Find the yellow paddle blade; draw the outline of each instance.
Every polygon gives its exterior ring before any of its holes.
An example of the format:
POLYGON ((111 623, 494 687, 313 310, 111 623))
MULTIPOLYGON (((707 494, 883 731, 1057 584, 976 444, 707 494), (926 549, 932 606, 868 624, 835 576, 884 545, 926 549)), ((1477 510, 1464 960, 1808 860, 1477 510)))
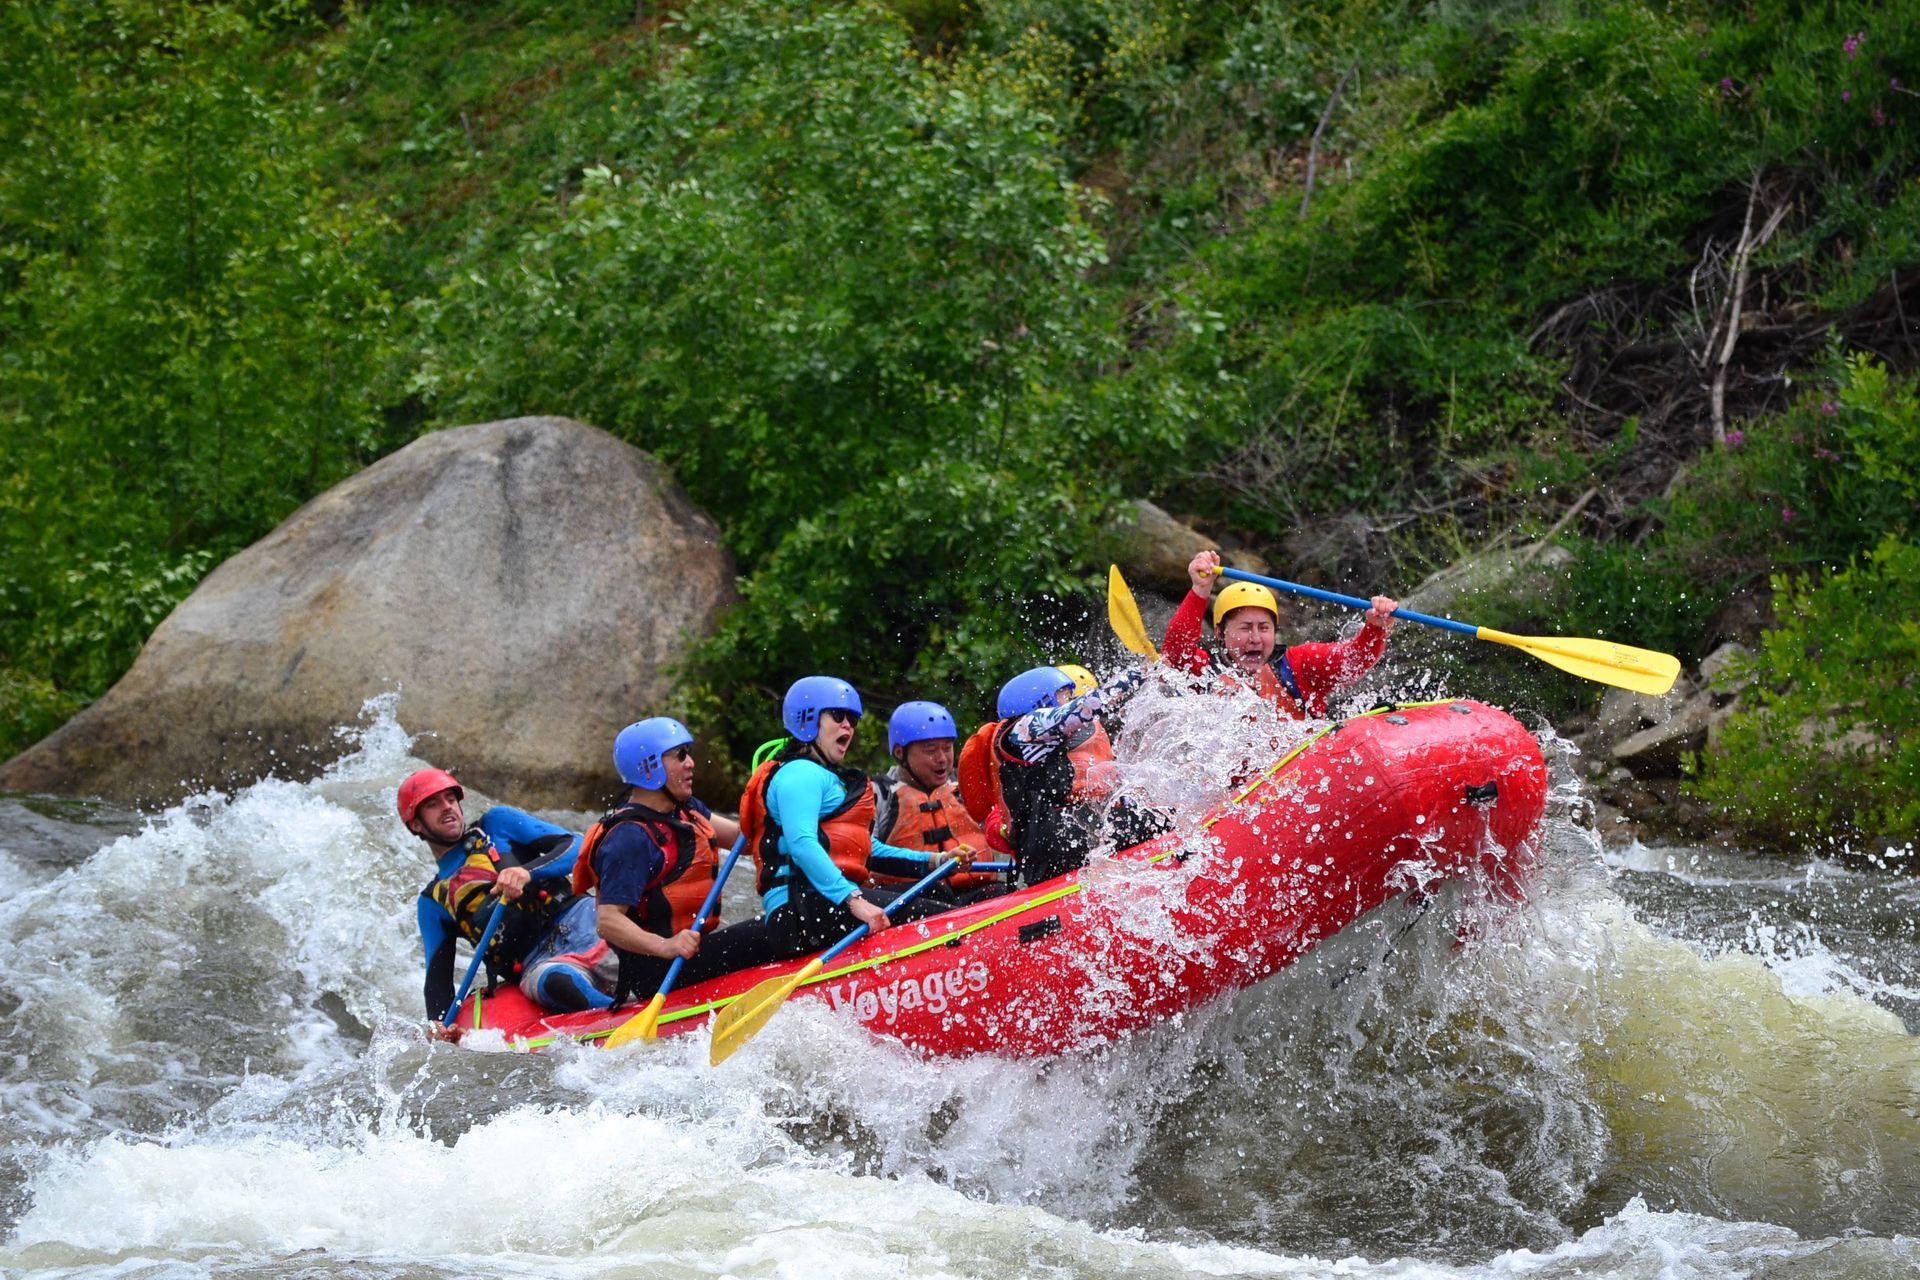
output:
POLYGON ((1513 646, 1565 671, 1587 679, 1655 696, 1666 693, 1673 686, 1682 665, 1675 656, 1607 641, 1583 638, 1517 636, 1481 626, 1476 631, 1477 638, 1513 646))
POLYGON ((757 1033, 782 1006, 791 993, 821 969, 821 961, 816 957, 793 974, 768 979, 751 989, 720 1012, 714 1022, 710 1052, 710 1066, 717 1066, 757 1033))
POLYGON ((629 1019, 619 1027, 607 1038, 604 1047, 608 1049, 617 1049, 637 1039, 650 1042, 657 1038, 657 1022, 665 1000, 664 994, 656 994, 644 1010, 629 1019))
POLYGON ((1111 628, 1126 648, 1153 661, 1158 661, 1157 649, 1148 635, 1145 624, 1130 590, 1117 566, 1110 565, 1108 610, 1111 628))

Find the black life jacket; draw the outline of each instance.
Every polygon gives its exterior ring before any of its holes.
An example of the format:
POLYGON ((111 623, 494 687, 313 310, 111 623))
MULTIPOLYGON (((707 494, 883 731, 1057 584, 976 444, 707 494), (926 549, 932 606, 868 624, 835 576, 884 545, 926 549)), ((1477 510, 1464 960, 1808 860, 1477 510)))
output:
POLYGON ((1058 748, 1031 765, 1004 748, 1004 737, 1018 717, 1002 721, 994 736, 993 760, 998 788, 1011 830, 1011 839, 1020 861, 1022 879, 1030 885, 1084 865, 1095 843, 1092 806, 1075 802, 1076 765, 1068 750, 1058 748))
MULTIPOLYGON (((477 823, 466 831, 459 846, 465 856, 452 876, 435 876, 422 891, 451 915, 458 935, 477 945, 497 904, 490 896, 500 871, 532 861, 497 847, 477 823)), ((577 898, 573 894, 557 891, 536 880, 508 908, 489 945, 484 962, 488 976, 487 994, 492 994, 503 980, 517 980, 524 959, 547 929, 577 898)), ((563 834, 535 841, 526 847, 541 855, 572 839, 563 834)))

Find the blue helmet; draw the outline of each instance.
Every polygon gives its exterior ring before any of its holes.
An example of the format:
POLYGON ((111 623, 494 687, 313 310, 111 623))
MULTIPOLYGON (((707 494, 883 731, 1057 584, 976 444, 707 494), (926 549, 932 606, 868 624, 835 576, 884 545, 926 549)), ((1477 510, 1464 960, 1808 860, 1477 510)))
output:
POLYGON ((800 678, 790 686, 783 701, 783 725, 793 738, 802 743, 813 743, 818 735, 820 714, 827 710, 843 710, 858 716, 864 715, 860 696, 850 683, 834 677, 814 675, 800 678))
POLYGON ((688 729, 676 719, 662 716, 649 718, 627 726, 617 735, 613 748, 613 758, 616 770, 623 781, 632 786, 653 790, 662 789, 666 783, 665 755, 674 748, 692 745, 694 739, 688 729))
POLYGON ((997 714, 1002 719, 1016 717, 1053 705, 1055 696, 1062 689, 1073 689, 1075 684, 1073 679, 1057 667, 1045 666, 1030 669, 1016 676, 1003 685, 998 695, 997 714))
POLYGON ((957 726, 950 712, 942 705, 929 701, 910 701, 900 705, 890 718, 888 747, 889 753, 920 741, 958 738, 957 726))

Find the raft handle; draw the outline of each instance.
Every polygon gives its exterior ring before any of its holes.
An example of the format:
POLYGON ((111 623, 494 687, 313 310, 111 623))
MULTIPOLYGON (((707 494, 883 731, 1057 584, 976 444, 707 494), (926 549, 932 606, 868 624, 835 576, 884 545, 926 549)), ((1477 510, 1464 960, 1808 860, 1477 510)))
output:
POLYGON ((1024 944, 1034 942, 1060 932, 1062 928, 1061 920, 1058 915, 1051 915, 1033 923, 1021 926, 1018 932, 1019 941, 1024 944))
POLYGON ((1482 806, 1490 806, 1498 801, 1498 782, 1494 780, 1480 785, 1469 784, 1464 787, 1466 803, 1482 806))

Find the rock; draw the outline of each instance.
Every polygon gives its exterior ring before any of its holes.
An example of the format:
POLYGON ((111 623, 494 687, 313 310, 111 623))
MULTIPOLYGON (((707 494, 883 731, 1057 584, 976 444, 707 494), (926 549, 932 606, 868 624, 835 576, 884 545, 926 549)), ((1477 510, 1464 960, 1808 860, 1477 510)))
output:
POLYGON ((1543 602, 1543 611, 1564 582, 1564 572, 1572 559, 1572 553, 1557 544, 1548 543, 1483 553, 1458 562, 1433 575, 1400 601, 1405 606, 1419 612, 1449 616, 1450 611, 1482 594, 1498 589, 1543 602))
POLYGON ((667 705, 673 683, 663 669, 712 628, 718 609, 735 598, 733 567, 715 526, 647 455, 598 429, 561 418, 523 418, 431 433, 313 499, 265 538, 220 566, 156 629, 131 669, 105 696, 46 739, 0 767, 0 789, 98 795, 135 803, 166 802, 202 785, 237 785, 277 770, 302 775, 341 750, 335 727, 354 723, 367 697, 401 689, 400 721, 423 739, 414 750, 498 798, 532 806, 596 807, 610 795, 610 741, 622 725, 667 705))
POLYGON ((1384 546, 1382 532, 1364 517, 1348 514, 1303 519, 1280 542, 1289 568, 1288 578, 1370 599, 1374 593, 1390 593, 1385 586, 1392 558, 1384 546))
MULTIPOLYGON (((1172 596, 1177 600, 1183 598, 1189 588, 1187 567, 1194 555, 1203 550, 1222 550, 1217 542, 1176 519, 1148 500, 1128 502, 1110 529, 1117 537, 1116 562, 1132 588, 1144 588, 1172 596)), ((1262 558, 1248 551, 1231 549, 1222 552, 1223 564, 1263 575, 1269 572, 1262 558)))
POLYGON ((1773 598, 1771 586, 1764 578, 1735 591, 1712 615, 1701 634, 1705 646, 1718 646, 1730 643, 1756 650, 1761 643, 1765 632, 1774 626, 1773 598))
POLYGON ((1214 541, 1178 521, 1156 505, 1143 499, 1124 504, 1121 514, 1111 527, 1117 538, 1116 563, 1131 585, 1163 592, 1187 589, 1187 564, 1199 551, 1219 549, 1214 541))
POLYGON ((1628 737, 1666 722, 1692 698, 1701 693, 1698 686, 1683 669, 1672 688, 1664 695, 1647 695, 1616 687, 1608 688, 1594 715, 1592 724, 1575 739, 1582 750, 1596 756, 1610 756, 1614 748, 1628 737))
POLYGON ((1728 712, 1715 706, 1711 693, 1696 693, 1662 722, 1629 735, 1613 747, 1611 757, 1641 779, 1677 778, 1681 775, 1685 756, 1706 746, 1710 727, 1717 718, 1724 719, 1728 712))

